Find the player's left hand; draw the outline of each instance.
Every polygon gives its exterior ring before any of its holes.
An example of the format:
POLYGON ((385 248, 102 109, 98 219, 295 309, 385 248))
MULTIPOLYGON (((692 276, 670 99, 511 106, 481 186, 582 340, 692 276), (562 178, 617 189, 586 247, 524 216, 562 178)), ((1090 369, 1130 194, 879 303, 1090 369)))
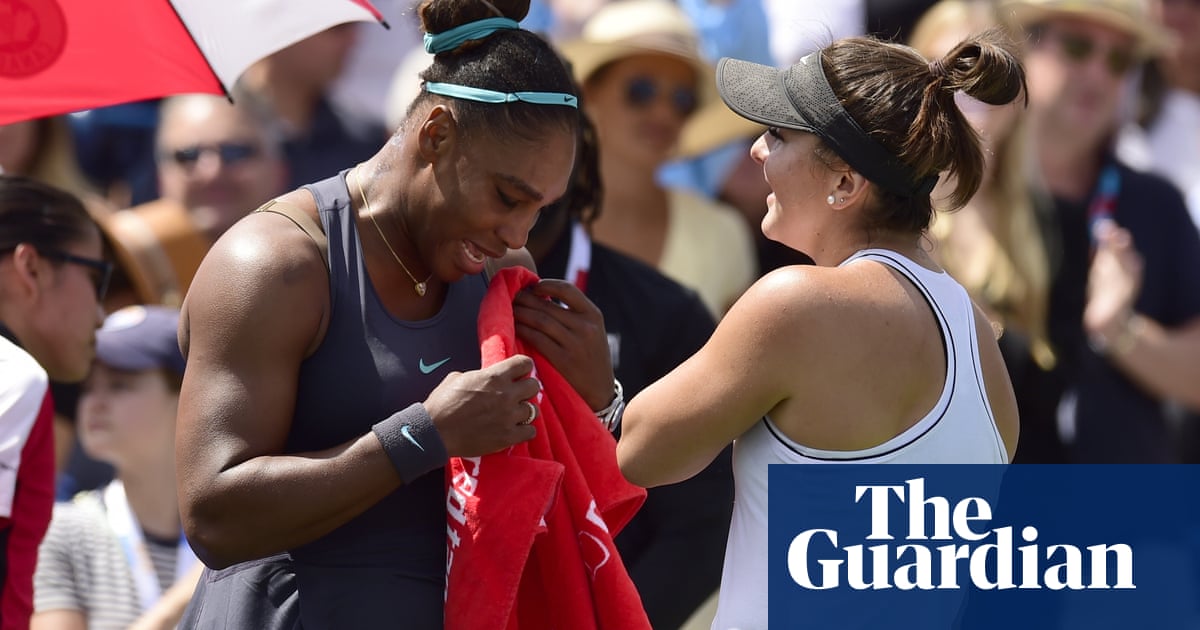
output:
POLYGON ((548 359, 576 390, 592 410, 602 409, 612 402, 614 376, 603 317, 598 308, 573 284, 563 280, 547 279, 519 293, 514 303, 515 326, 517 335, 548 359))

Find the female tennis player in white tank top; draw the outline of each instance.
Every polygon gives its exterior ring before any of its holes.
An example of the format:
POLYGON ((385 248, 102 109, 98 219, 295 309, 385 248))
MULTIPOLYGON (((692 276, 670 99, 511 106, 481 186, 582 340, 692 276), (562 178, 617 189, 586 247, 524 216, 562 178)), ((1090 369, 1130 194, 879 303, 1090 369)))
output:
POLYGON ((700 352, 629 402, 618 448, 620 467, 631 481, 649 487, 681 481, 703 469, 729 442, 734 442, 736 497, 715 629, 767 627, 767 470, 770 463, 1007 463, 1017 443, 1018 421, 1013 391, 991 327, 963 289, 931 259, 923 236, 932 216, 930 194, 939 174, 954 178, 951 205, 959 208, 977 191, 983 169, 978 139, 953 102, 959 89, 984 102, 1004 105, 1024 94, 1024 72, 1001 35, 989 33, 961 43, 942 59, 929 63, 911 48, 864 38, 841 39, 784 71, 725 58, 717 71, 722 97, 732 110, 769 128, 751 150, 772 190, 762 228, 767 236, 812 256, 817 266, 785 267, 766 275, 741 297, 700 352))

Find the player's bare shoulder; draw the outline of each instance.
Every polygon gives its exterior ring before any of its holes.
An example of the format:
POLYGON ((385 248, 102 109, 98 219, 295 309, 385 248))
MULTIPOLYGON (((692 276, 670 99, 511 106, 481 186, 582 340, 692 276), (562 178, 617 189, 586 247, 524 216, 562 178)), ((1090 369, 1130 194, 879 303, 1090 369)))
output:
MULTIPOLYGON (((181 321, 181 344, 192 341, 191 329, 202 322, 219 323, 226 330, 243 325, 255 327, 264 320, 275 321, 272 325, 295 329, 299 335, 313 339, 322 337, 329 310, 329 271, 321 251, 311 236, 289 217, 272 212, 252 212, 226 231, 212 247, 201 264, 188 292, 181 321)), ((284 199, 316 215, 311 195, 304 191, 285 194, 284 199)))

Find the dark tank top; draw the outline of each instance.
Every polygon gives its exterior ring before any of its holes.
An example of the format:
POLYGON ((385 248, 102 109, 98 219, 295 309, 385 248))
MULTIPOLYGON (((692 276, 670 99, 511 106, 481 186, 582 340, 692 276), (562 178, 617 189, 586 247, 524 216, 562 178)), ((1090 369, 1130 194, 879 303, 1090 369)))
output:
MULTIPOLYGON (((285 553, 215 571, 206 569, 179 627, 185 630, 314 630, 353 628, 404 628, 408 630, 442 629, 446 557, 446 519, 443 469, 438 469, 399 489, 362 514, 317 541, 285 553)), ((448 372, 479 369, 480 359, 476 323, 487 280, 481 275, 467 277, 450 286, 442 308, 434 317, 421 321, 399 321, 384 309, 366 272, 344 173, 307 187, 316 200, 322 225, 329 240, 331 314, 328 329, 319 349, 301 364, 295 413, 286 448, 289 453, 323 450, 368 434, 372 425, 414 402, 423 401, 448 372)))
MULTIPOLYGON (((399 321, 385 310, 367 273, 343 174, 307 187, 317 200, 321 221, 329 240, 331 315, 325 338, 315 353, 301 364, 295 414, 287 445, 288 452, 316 451, 339 445, 369 432, 372 425, 415 402, 423 401, 449 372, 480 369, 480 354, 477 331, 478 308, 487 287, 483 276, 472 276, 450 285, 443 307, 433 318, 420 321, 399 321)), ((441 547, 445 541, 444 480, 439 469, 398 490, 371 509, 319 541, 292 551, 295 558, 316 562, 323 561, 390 564, 413 556, 415 542, 441 547)), ((444 574, 444 548, 437 552, 438 574, 444 574)))
MULTIPOLYGON (((441 310, 432 318, 421 321, 401 321, 387 313, 368 277, 344 173, 307 187, 316 200, 322 225, 329 239, 331 315, 325 338, 316 352, 301 364, 296 408, 287 446, 289 453, 327 449, 369 433, 371 426, 413 403, 423 401, 449 372, 479 369, 480 355, 476 324, 486 282, 483 276, 470 276, 450 286, 441 310)), ((441 468, 403 486, 359 516, 319 540, 291 551, 300 588, 302 618, 317 625, 336 620, 344 628, 350 614, 365 622, 376 619, 371 609, 378 606, 390 612, 392 621, 405 617, 413 627, 432 627, 418 621, 436 615, 440 627, 444 587, 446 525, 444 476, 441 468), (334 608, 318 614, 309 595, 314 595, 334 608)))

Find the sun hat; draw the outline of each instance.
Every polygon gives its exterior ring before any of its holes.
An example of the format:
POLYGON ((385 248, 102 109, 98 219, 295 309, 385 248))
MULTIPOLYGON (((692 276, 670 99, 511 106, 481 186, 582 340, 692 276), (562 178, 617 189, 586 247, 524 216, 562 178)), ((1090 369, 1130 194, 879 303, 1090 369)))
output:
MULTIPOLYGON (((668 0, 617 0, 604 6, 585 22, 579 37, 560 46, 561 52, 570 62, 577 81, 582 84, 604 66, 624 58, 646 54, 659 54, 674 57, 692 66, 703 88, 706 79, 711 83, 712 67, 701 57, 698 36, 687 16, 678 6, 668 0)), ((709 95, 715 100, 715 90, 710 90, 709 95)), ((702 89, 697 96, 704 96, 702 89)))
POLYGON ((674 3, 667 0, 616 0, 605 5, 585 22, 579 37, 560 46, 561 53, 571 64, 576 80, 582 85, 598 71, 609 64, 628 57, 650 54, 665 55, 679 59, 694 68, 697 79, 697 108, 688 119, 680 136, 677 155, 692 157, 716 148, 727 142, 761 133, 762 128, 730 113, 719 100, 714 80, 714 69, 701 55, 699 38, 687 15, 674 3))
POLYGON ((737 114, 763 125, 810 132, 818 136, 852 168, 883 189, 905 197, 928 195, 936 183, 937 175, 930 175, 919 179, 910 167, 872 138, 843 107, 826 79, 819 51, 810 54, 788 68, 781 70, 773 67, 725 57, 719 62, 716 79, 721 98, 737 114))
POLYGON ((1137 51, 1144 56, 1153 56, 1167 51, 1174 43, 1174 37, 1149 17, 1143 0, 1002 0, 999 5, 1000 18, 1013 27, 1024 28, 1050 19, 1061 18, 1077 18, 1100 23, 1133 36, 1137 42, 1137 51))
POLYGON ((136 305, 119 309, 108 316, 96 334, 96 358, 98 362, 118 370, 139 371, 163 369, 182 376, 186 362, 178 347, 177 332, 180 311, 173 307, 136 305))

